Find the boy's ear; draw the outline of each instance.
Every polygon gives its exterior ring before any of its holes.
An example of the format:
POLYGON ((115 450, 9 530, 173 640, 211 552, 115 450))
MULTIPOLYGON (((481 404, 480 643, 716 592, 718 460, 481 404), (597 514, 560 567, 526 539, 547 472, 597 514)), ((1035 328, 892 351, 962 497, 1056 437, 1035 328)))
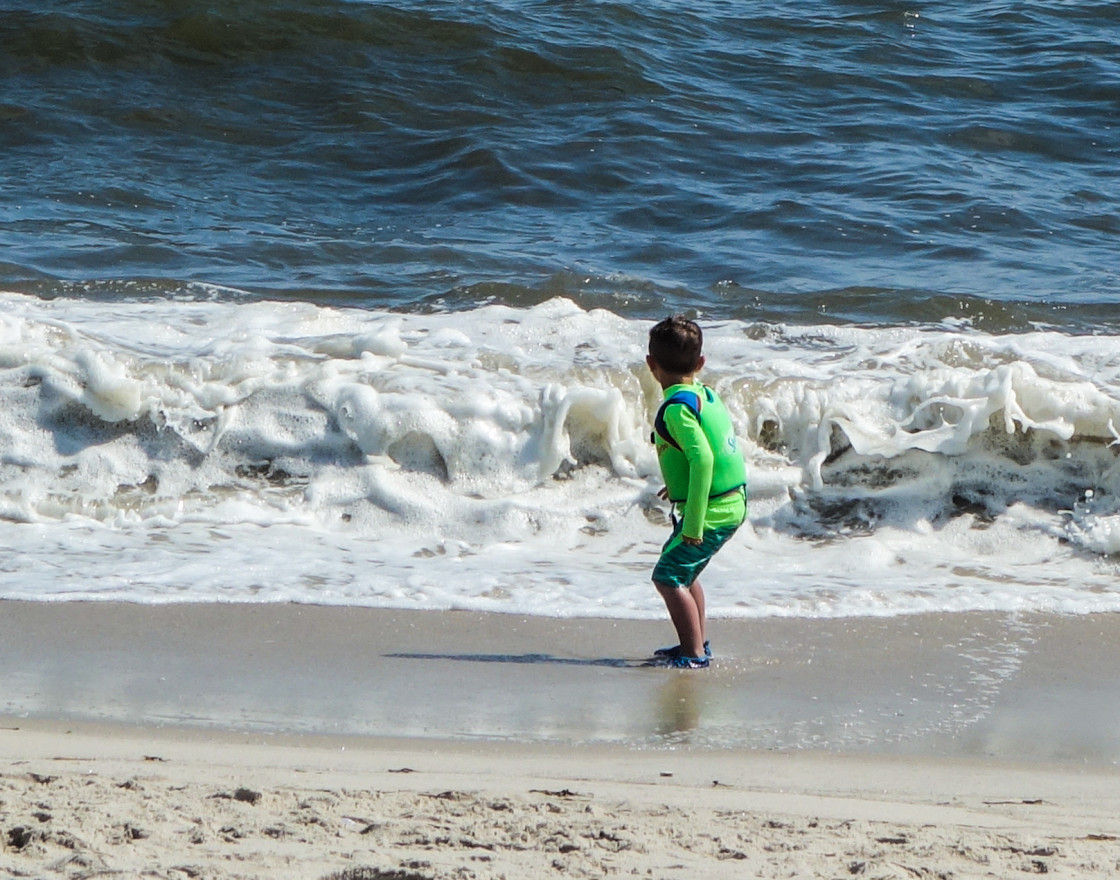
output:
POLYGON ((697 360, 696 366, 694 372, 698 372, 702 369, 705 364, 705 357, 702 355, 700 355, 697 360))

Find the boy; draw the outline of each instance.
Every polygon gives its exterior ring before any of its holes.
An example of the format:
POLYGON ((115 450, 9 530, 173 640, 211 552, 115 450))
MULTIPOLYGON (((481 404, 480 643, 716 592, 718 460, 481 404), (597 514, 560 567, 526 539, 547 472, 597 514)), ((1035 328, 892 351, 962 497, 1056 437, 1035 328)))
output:
POLYGON ((672 667, 686 669, 707 668, 711 654, 706 635, 705 598, 698 576, 721 546, 733 535, 746 517, 746 469, 728 412, 716 394, 694 378, 706 362, 702 354, 702 331, 696 323, 678 315, 659 322, 650 330, 647 366, 664 391, 664 400, 656 418, 653 438, 666 487, 658 493, 682 509, 680 518, 673 514, 674 529, 653 571, 652 581, 665 602, 681 644, 654 652, 672 667))

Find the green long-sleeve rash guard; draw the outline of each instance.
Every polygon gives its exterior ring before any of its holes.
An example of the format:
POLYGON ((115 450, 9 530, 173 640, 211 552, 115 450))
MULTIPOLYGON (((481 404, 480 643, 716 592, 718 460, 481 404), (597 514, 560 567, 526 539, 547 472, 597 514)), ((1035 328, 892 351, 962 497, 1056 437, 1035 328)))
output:
POLYGON ((683 504, 683 535, 692 538, 702 538, 706 529, 739 524, 744 516, 743 493, 724 494, 746 483, 746 470, 730 417, 721 400, 713 393, 711 401, 707 399, 703 386, 675 384, 664 391, 665 400, 682 390, 698 393, 703 401, 699 421, 689 406, 677 404, 666 407, 663 416, 666 428, 679 445, 679 450, 660 437, 656 438, 658 459, 669 497, 674 503, 683 504))

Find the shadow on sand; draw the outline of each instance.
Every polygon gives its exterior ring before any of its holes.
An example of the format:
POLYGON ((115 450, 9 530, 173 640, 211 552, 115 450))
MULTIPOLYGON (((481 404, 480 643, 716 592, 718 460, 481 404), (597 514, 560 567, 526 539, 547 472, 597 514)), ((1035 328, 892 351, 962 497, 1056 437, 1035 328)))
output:
POLYGON ((436 660, 487 663, 533 664, 545 664, 621 668, 641 668, 667 665, 664 661, 656 659, 635 659, 613 658, 584 659, 534 653, 526 654, 474 654, 396 653, 382 655, 388 658, 403 659, 436 660))

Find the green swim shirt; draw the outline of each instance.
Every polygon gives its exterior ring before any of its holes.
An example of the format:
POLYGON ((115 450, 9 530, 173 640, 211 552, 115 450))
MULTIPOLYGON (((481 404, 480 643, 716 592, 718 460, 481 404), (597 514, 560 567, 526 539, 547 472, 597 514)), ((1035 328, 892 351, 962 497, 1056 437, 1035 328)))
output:
POLYGON ((678 384, 664 390, 666 401, 681 390, 700 395, 701 409, 699 420, 690 406, 675 403, 664 408, 663 417, 666 429, 680 447, 676 448, 664 438, 655 434, 657 456, 670 501, 683 506, 683 535, 702 539, 705 529, 741 524, 745 516, 745 492, 733 491, 747 484, 747 472, 729 413, 716 393, 698 382, 693 385, 678 384))

